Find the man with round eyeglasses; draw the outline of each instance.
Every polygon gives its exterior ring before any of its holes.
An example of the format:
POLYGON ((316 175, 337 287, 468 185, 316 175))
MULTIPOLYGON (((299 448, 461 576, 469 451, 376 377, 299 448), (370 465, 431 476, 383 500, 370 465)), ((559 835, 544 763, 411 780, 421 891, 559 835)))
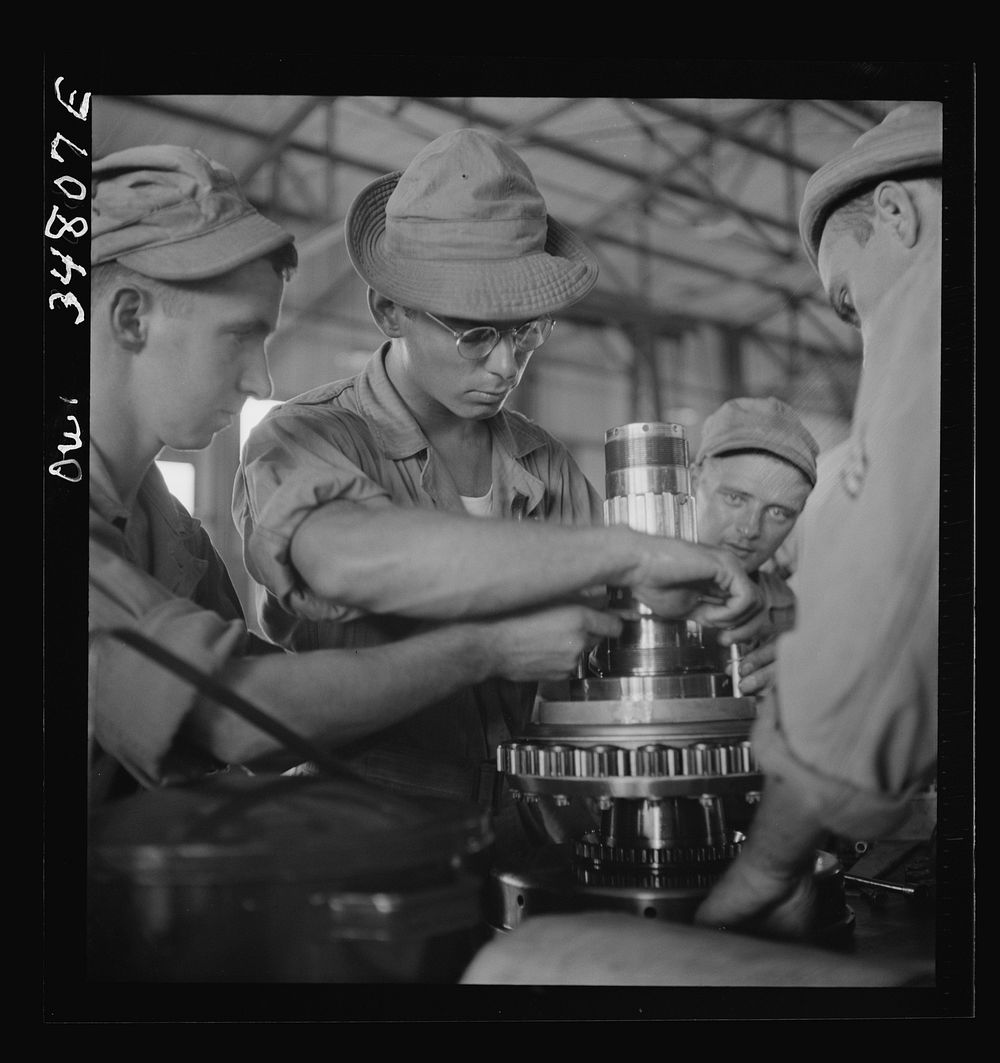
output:
POLYGON ((424 311, 425 316, 440 325, 455 336, 457 349, 464 358, 475 362, 488 357, 505 335, 510 335, 516 352, 526 356, 543 344, 549 336, 555 323, 553 319, 547 315, 508 329, 498 329, 492 325, 480 326, 457 330, 431 313, 424 311))
MULTIPOLYGON (((590 602, 579 614, 597 644, 607 584, 631 586, 637 596, 663 615, 691 615, 705 623, 731 624, 759 609, 756 593, 738 561, 722 551, 602 525, 602 501, 563 444, 533 422, 505 407, 531 356, 551 335, 555 315, 587 294, 597 280, 597 262, 581 240, 551 216, 521 157, 494 135, 461 128, 440 137, 420 151, 405 170, 376 179, 357 196, 346 217, 346 243, 353 265, 366 284, 370 313, 386 340, 359 375, 312 390, 274 409, 249 436, 234 489, 234 517, 243 537, 246 568, 265 589, 259 616, 268 636, 294 651, 320 646, 360 647, 394 641, 424 627, 461 618, 516 615, 539 604, 590 602), (707 589, 716 601, 698 602, 707 589)), ((534 686, 502 680, 478 684, 340 752, 370 778, 401 791, 476 800, 493 811, 499 849, 513 855, 535 837, 495 771, 497 745, 523 729, 533 704, 534 686)))

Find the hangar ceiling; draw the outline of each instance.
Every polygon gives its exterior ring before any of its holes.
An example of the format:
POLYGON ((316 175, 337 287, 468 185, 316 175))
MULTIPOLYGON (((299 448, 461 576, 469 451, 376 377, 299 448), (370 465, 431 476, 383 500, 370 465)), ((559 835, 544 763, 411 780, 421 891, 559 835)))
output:
POLYGON ((798 243, 797 212, 806 180, 824 161, 846 148, 899 100, 331 96, 327 95, 103 95, 94 100, 93 157, 139 143, 178 143, 195 147, 232 168, 259 209, 296 232, 301 267, 287 295, 281 330, 271 351, 278 381, 282 357, 311 348, 359 353, 326 373, 327 380, 354 372, 373 346, 363 287, 352 270, 343 242, 344 215, 356 194, 376 176, 403 168, 426 143, 454 127, 479 127, 500 134, 526 160, 553 215, 583 235, 600 259, 600 281, 588 297, 559 317, 599 335, 598 354, 621 368, 621 349, 608 340, 609 328, 628 338, 636 363, 659 344, 710 328, 732 357, 731 394, 746 391, 744 362, 751 356, 768 360, 783 398, 843 423, 849 416, 860 366, 860 338, 835 317, 798 243))

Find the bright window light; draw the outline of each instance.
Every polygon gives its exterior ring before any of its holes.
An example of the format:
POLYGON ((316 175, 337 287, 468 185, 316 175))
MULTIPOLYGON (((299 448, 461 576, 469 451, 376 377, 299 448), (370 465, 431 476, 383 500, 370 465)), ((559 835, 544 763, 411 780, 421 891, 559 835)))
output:
POLYGON ((251 430, 260 422, 270 409, 280 404, 280 400, 259 400, 251 398, 246 400, 240 415, 240 448, 241 452, 251 430))
POLYGON ((163 475, 169 491, 190 513, 194 513, 195 497, 195 466, 190 463, 168 460, 157 460, 156 464, 163 475))

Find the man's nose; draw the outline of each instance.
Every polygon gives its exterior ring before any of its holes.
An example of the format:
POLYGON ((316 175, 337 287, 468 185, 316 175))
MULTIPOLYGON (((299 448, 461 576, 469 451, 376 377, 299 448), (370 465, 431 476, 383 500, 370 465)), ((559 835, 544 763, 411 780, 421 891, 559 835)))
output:
POLYGON ((514 341, 513 332, 502 333, 499 341, 487 359, 487 368, 506 382, 512 382, 516 380, 522 367, 514 341))
POLYGON ((273 392, 273 382, 271 378, 265 350, 262 345, 261 348, 250 357, 247 362, 240 380, 240 390, 245 393, 255 398, 263 400, 269 399, 273 392))
POLYGON ((749 539, 753 539, 759 536, 761 528, 761 511, 758 507, 754 507, 743 514, 737 525, 737 531, 743 537, 749 539))

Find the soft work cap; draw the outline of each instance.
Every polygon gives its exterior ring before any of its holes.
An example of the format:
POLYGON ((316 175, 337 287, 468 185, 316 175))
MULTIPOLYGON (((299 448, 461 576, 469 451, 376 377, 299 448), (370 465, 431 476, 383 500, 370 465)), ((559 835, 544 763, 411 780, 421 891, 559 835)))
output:
POLYGON ((292 235, 260 214, 248 202, 232 173, 200 152, 184 147, 157 145, 124 149, 95 162, 92 168, 91 266, 114 260, 146 276, 169 281, 197 280, 224 274, 294 241, 292 235))
POLYGON ((545 203, 524 161, 497 136, 476 130, 460 129, 443 135, 418 152, 405 171, 388 174, 369 184, 356 198, 347 215, 345 234, 348 252, 357 271, 370 287, 404 306, 471 320, 526 319, 560 310, 582 298, 595 284, 599 268, 593 255, 580 239, 548 214, 545 203))
POLYGON ((816 266, 820 241, 826 220, 833 209, 866 186, 896 176, 940 168, 943 157, 943 107, 938 102, 912 102, 894 109, 876 126, 859 137, 848 151, 829 161, 812 175, 806 186, 799 221, 800 236, 812 264, 816 266))
POLYGON ((703 459, 735 451, 751 450, 767 452, 792 464, 804 474, 811 485, 815 486, 817 475, 816 461, 819 451, 818 445, 791 407, 774 397, 762 398, 739 398, 727 401, 704 421, 699 449, 695 458, 695 465, 703 459))

